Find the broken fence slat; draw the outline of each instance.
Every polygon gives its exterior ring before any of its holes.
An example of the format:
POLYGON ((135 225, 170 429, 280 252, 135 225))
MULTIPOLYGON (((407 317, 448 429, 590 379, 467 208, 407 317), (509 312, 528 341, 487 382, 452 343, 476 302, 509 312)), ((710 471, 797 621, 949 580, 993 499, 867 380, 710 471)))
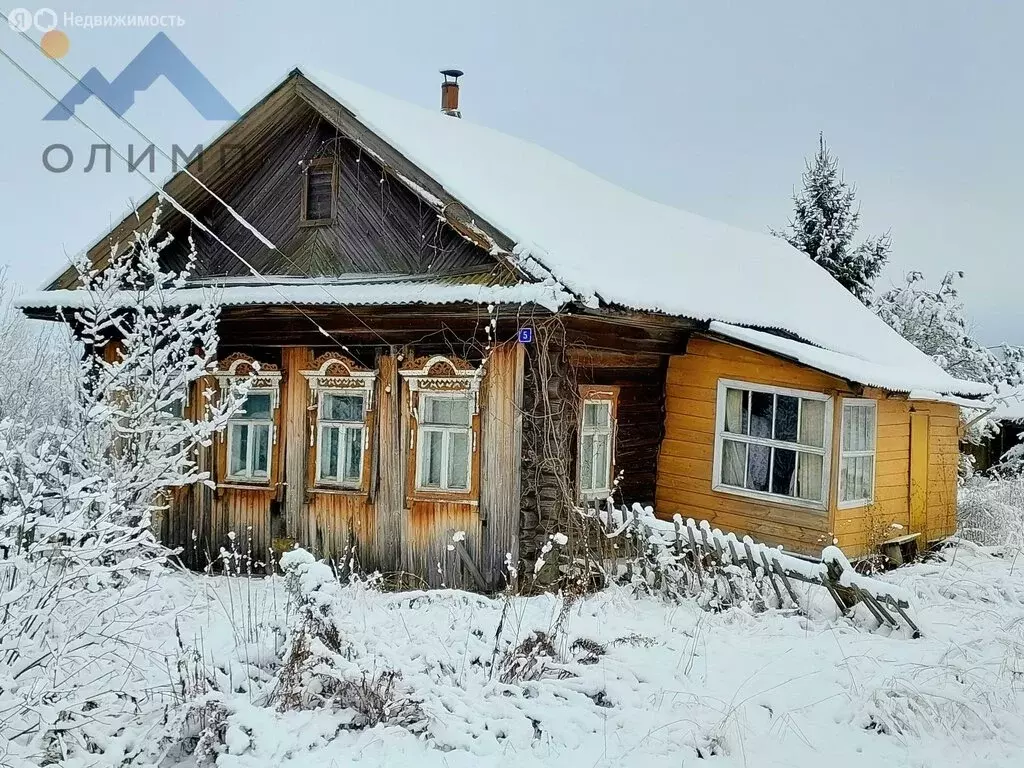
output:
POLYGON ((772 560, 775 572, 777 573, 782 581, 785 588, 794 604, 799 608, 800 604, 796 593, 789 580, 787 573, 778 560, 774 559, 772 560))
POLYGON ((695 564, 695 568, 700 585, 703 589, 704 576, 701 561, 701 554, 694 535, 693 527, 687 524, 687 531, 695 564))
POLYGON ((482 574, 472 559, 461 540, 455 540, 453 532, 450 536, 456 552, 466 566, 477 585, 481 591, 486 591, 487 585, 482 574))
POLYGON ((763 549, 760 552, 761 559, 764 569, 765 578, 767 578, 771 585, 777 597, 780 609, 783 607, 783 600, 781 592, 777 584, 771 567, 768 559, 763 549))

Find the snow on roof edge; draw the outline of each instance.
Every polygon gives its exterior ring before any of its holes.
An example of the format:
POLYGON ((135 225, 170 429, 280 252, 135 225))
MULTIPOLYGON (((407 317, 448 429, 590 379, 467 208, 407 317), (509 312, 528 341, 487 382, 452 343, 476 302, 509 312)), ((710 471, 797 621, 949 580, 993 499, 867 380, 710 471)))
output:
MULTIPOLYGON (((443 284, 418 281, 386 283, 338 284, 278 284, 254 286, 210 286, 178 289, 168 304, 177 306, 212 302, 222 306, 233 306, 251 304, 282 305, 373 305, 474 303, 487 304, 535 304, 555 312, 575 298, 556 285, 521 283, 514 285, 443 284)), ((67 308, 78 309, 95 306, 95 298, 92 293, 79 289, 61 289, 24 294, 14 299, 14 306, 21 309, 67 308)), ((134 292, 120 292, 113 299, 116 306, 135 306, 138 302, 138 294, 134 292)))
MULTIPOLYGON (((992 388, 988 385, 956 379, 935 366, 940 375, 927 371, 914 371, 909 374, 901 369, 839 353, 800 341, 786 338, 762 331, 712 320, 709 326, 710 332, 780 355, 788 357, 817 370, 865 385, 907 394, 923 400, 943 399, 949 396, 980 397, 991 394, 992 388)), ((980 402, 973 407, 983 407, 980 402)))

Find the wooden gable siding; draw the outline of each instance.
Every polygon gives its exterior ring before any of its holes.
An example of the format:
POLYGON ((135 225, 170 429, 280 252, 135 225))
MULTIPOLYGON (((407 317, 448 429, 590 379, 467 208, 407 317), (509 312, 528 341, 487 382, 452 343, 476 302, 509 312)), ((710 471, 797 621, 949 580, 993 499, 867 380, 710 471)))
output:
MULTIPOLYGON (((374 159, 351 142, 303 102, 297 101, 291 115, 256 167, 237 177, 234 186, 222 196, 226 203, 280 249, 280 253, 267 248, 219 202, 208 200, 201 210, 201 218, 213 232, 262 274, 321 277, 354 274, 444 274, 495 269, 495 260, 440 221, 434 210, 384 171, 374 159), (318 157, 336 160, 335 215, 331 224, 305 225, 301 223, 302 164, 318 157)), ((200 255, 195 277, 249 277, 252 273, 239 259, 205 233, 194 233, 200 255)))
POLYGON ((658 460, 656 511, 666 519, 677 513, 697 519, 706 519, 718 527, 814 556, 834 540, 850 556, 862 556, 885 539, 913 532, 930 541, 952 533, 955 527, 958 409, 948 404, 914 402, 870 388, 862 389, 839 379, 780 358, 710 338, 693 337, 684 356, 671 357, 667 370, 665 434, 658 460), (820 511, 712 491, 718 380, 722 378, 829 394, 834 398, 830 479, 827 509, 820 511), (840 460, 839 444, 843 397, 869 398, 876 400, 877 426, 874 503, 865 506, 841 509, 837 503, 840 460), (929 431, 925 522, 914 531, 910 519, 910 469, 911 413, 924 411, 937 422, 935 432, 929 431))

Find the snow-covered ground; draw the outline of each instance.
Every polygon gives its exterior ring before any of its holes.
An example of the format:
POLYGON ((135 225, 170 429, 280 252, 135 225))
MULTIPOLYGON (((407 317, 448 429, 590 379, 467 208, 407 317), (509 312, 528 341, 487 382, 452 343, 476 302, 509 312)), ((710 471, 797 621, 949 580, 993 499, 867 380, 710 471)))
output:
MULTIPOLYGON (((284 710, 272 699, 277 680, 276 659, 296 610, 281 579, 212 578, 172 572, 146 593, 151 615, 144 624, 123 629, 138 636, 154 690, 168 690, 167 703, 180 698, 182 670, 214 672, 209 711, 225 706, 228 720, 211 744, 217 765, 226 767, 317 766, 685 766, 707 758, 723 766, 976 766, 1024 765, 1024 564, 963 543, 935 561, 902 568, 883 577, 911 592, 924 637, 913 641, 901 632, 868 632, 834 616, 834 609, 822 592, 810 618, 781 611, 752 614, 739 609, 708 613, 691 601, 673 604, 615 587, 566 605, 555 596, 493 599, 459 591, 384 593, 364 585, 341 589, 333 613, 344 618, 339 645, 342 655, 372 683, 395 671, 391 697, 411 727, 389 724, 357 728, 351 711, 284 710), (556 658, 542 661, 532 674, 507 674, 506 653, 537 629, 552 635, 556 658)), ((186 682, 191 697, 209 686, 186 682)))

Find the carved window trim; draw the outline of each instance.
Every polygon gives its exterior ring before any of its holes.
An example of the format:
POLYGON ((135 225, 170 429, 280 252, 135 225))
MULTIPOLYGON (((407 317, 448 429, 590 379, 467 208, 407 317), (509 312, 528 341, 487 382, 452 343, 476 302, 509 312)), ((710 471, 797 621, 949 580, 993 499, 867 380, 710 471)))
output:
POLYGON ((411 359, 398 372, 408 388, 410 433, 407 461, 407 501, 450 501, 476 503, 479 497, 480 454, 481 448, 480 430, 479 395, 484 370, 458 358, 439 355, 411 359), (469 487, 464 490, 422 486, 420 474, 422 442, 419 438, 419 408, 423 394, 449 398, 463 396, 468 400, 470 409, 469 441, 469 487))
POLYGON ((338 165, 334 157, 320 157, 308 161, 303 167, 301 177, 300 216, 300 226, 323 226, 333 223, 336 212, 336 201, 338 190, 338 165), (328 218, 309 219, 309 188, 311 172, 321 172, 326 168, 330 168, 331 178, 330 212, 328 218))
POLYGON ((309 452, 307 456, 307 487, 311 489, 354 491, 362 493, 368 492, 371 463, 371 439, 374 421, 376 372, 359 365, 345 356, 333 353, 327 353, 314 360, 313 369, 301 371, 301 375, 307 380, 311 395, 311 401, 308 407, 310 418, 309 452), (324 394, 339 395, 359 395, 363 401, 363 415, 362 428, 363 436, 361 469, 358 484, 321 479, 322 441, 323 432, 322 403, 324 394))
POLYGON ((214 376, 222 392, 227 390, 238 381, 250 381, 248 395, 269 395, 271 408, 268 470, 266 478, 243 475, 234 475, 230 472, 231 422, 237 419, 229 419, 228 425, 219 435, 217 451, 217 478, 225 484, 252 487, 272 487, 276 486, 279 467, 280 401, 280 389, 282 374, 278 366, 270 363, 263 363, 244 353, 234 353, 218 363, 214 376))

